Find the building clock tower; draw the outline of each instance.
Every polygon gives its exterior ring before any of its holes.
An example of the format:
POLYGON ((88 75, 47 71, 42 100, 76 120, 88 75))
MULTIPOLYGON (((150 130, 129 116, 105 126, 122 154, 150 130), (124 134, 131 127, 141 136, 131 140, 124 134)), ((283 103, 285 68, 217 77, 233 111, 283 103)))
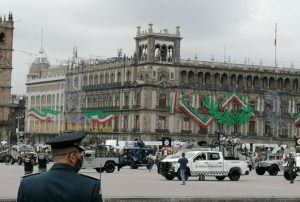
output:
POLYGON ((12 63, 13 41, 13 32, 14 28, 13 26, 14 22, 13 21, 13 16, 10 12, 7 18, 4 14, 4 16, 0 16, 0 140, 7 140, 9 143, 9 137, 10 139, 12 121, 10 115, 10 109, 11 87, 11 83, 12 63))

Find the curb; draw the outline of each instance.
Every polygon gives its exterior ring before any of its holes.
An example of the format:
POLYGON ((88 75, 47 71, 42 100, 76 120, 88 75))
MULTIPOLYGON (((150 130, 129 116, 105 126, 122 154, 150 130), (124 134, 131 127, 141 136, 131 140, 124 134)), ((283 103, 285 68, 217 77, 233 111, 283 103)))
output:
MULTIPOLYGON (((104 198, 103 202, 159 202, 197 202, 201 201, 206 202, 241 202, 239 201, 248 202, 299 202, 300 198, 249 198, 158 198, 160 197, 154 198, 143 198, 131 197, 133 198, 128 197, 130 198, 104 198)), ((16 199, 0 199, 0 202, 16 202, 16 199)))

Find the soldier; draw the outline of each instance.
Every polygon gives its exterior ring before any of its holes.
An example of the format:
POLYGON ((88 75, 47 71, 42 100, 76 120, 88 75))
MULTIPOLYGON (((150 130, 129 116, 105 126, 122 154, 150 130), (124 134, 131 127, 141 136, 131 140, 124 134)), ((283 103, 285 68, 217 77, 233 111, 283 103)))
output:
POLYGON ((23 162, 24 160, 24 169, 25 175, 29 175, 33 173, 33 168, 35 163, 34 160, 32 153, 28 152, 29 153, 26 153, 23 162))
POLYGON ((84 150, 79 144, 86 135, 82 133, 74 133, 70 134, 65 134, 57 137, 46 143, 51 145, 54 164, 48 172, 40 173, 25 177, 21 180, 18 192, 17 202, 23 202, 27 201, 34 202, 48 201, 63 202, 97 202, 102 201, 102 196, 100 190, 100 182, 98 179, 78 174, 78 172, 81 168, 82 164, 82 158, 81 154, 84 150))
POLYGON ((287 166, 287 170, 289 174, 290 178, 290 182, 291 184, 294 183, 294 179, 296 174, 295 175, 294 169, 296 165, 296 163, 295 159, 292 154, 293 153, 289 153, 289 156, 287 166))
POLYGON ((39 153, 37 157, 38 157, 38 166, 39 172, 46 172, 47 170, 47 161, 48 163, 47 155, 45 151, 45 148, 42 148, 39 153))

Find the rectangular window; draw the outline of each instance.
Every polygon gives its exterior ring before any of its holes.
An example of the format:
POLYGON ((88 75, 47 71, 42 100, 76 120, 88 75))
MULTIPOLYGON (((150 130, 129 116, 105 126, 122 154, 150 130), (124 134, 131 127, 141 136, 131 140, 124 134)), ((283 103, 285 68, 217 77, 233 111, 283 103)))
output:
POLYGON ((135 117, 135 124, 134 128, 137 129, 141 128, 140 127, 139 117, 137 114, 135 117))
POLYGON ((250 121, 249 124, 249 133, 253 135, 254 133, 255 135, 255 121, 250 121))
POLYGON ((160 116, 159 115, 158 125, 158 129, 164 130, 165 128, 166 130, 166 117, 160 116))
POLYGON ((190 119, 188 118, 184 118, 183 125, 183 130, 185 131, 189 131, 190 129, 190 119))
POLYGON ((255 111, 257 111, 257 106, 256 101, 253 101, 253 100, 249 102, 250 107, 255 111))

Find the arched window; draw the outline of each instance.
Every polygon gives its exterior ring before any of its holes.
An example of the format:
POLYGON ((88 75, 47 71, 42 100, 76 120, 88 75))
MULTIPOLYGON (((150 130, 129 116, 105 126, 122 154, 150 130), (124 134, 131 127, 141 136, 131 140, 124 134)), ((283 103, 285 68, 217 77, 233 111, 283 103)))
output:
POLYGON ((187 72, 185 71, 181 71, 181 75, 180 73, 181 79, 180 77, 181 83, 187 83, 187 72))
POLYGON ((120 83, 121 83, 121 73, 119 71, 117 74, 117 82, 120 83))
POLYGON ((188 83, 194 84, 194 72, 190 71, 188 74, 188 83))
POLYGON ((98 75, 95 75, 94 78, 94 85, 98 85, 98 75))
POLYGON ((126 76, 126 81, 131 81, 131 72, 129 71, 127 71, 126 76))
POLYGON ((114 73, 111 73, 111 75, 110 82, 113 83, 115 82, 115 77, 114 73))
POLYGON ((278 80, 278 90, 283 90, 283 80, 284 79, 280 78, 278 80))
POLYGON ((214 78, 214 82, 216 85, 220 84, 220 74, 219 73, 215 73, 214 78))
POLYGON ((296 78, 293 82, 293 89, 294 91, 298 91, 298 80, 296 78))
POLYGON ((284 84, 284 89, 286 90, 290 90, 290 81, 287 77, 287 79, 285 79, 284 84))
POLYGON ((252 76, 248 76, 247 79, 247 88, 251 88, 252 86, 252 76))
POLYGON ((255 88, 259 88, 260 86, 259 80, 258 76, 255 76, 253 80, 253 85, 255 88))
POLYGON ((204 80, 205 84, 210 84, 210 74, 208 71, 206 74, 205 72, 205 76, 204 80))
POLYGON ((235 86, 236 84, 236 76, 234 73, 232 76, 231 74, 230 84, 231 86, 235 86))
POLYGON ((263 83, 262 87, 265 89, 269 88, 268 87, 268 78, 267 77, 263 77, 263 83))
POLYGON ((243 88, 244 87, 244 83, 243 80, 244 80, 242 75, 240 75, 239 74, 237 83, 239 88, 243 88))
POLYGON ((275 79, 272 77, 270 77, 269 80, 269 87, 271 90, 275 90, 275 79))
POLYGON ((221 80, 221 84, 227 86, 228 85, 227 80, 227 74, 223 74, 221 80))
POLYGON ((203 82, 203 73, 202 72, 198 72, 197 76, 197 80, 198 84, 202 84, 203 82))

